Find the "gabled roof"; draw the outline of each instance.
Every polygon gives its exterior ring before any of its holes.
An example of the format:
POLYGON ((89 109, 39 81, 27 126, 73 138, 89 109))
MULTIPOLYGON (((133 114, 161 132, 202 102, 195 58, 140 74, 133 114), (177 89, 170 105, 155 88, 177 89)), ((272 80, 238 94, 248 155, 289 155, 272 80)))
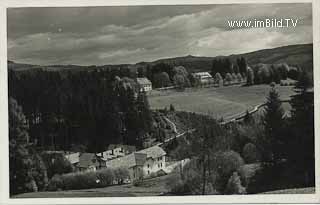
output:
POLYGON ((149 148, 138 151, 137 153, 142 153, 147 154, 147 158, 151 158, 149 157, 156 159, 154 158, 160 157, 166 155, 166 153, 161 147, 157 146, 152 146, 154 147, 149 147, 149 148))
POLYGON ((94 165, 98 164, 98 157, 93 153, 81 153, 79 160, 79 162, 78 167, 82 167, 86 168, 92 165, 94 165), (95 163, 91 160, 96 159, 96 162, 95 163))
POLYGON ((138 78, 136 79, 138 84, 143 85, 147 84, 151 84, 151 81, 149 79, 145 78, 138 78))
POLYGON ((72 164, 78 163, 80 160, 79 156, 80 158, 80 153, 78 152, 75 153, 66 154, 66 156, 65 154, 66 159, 72 164))
POLYGON ((196 76, 203 77, 207 77, 212 78, 211 74, 208 72, 199 72, 195 73, 192 73, 196 76))
POLYGON ((112 150, 116 148, 122 147, 123 149, 127 150, 131 153, 136 151, 136 147, 134 146, 129 145, 117 144, 111 144, 108 146, 108 150, 112 150))
POLYGON ((115 168, 124 167, 128 168, 136 166, 143 166, 147 158, 147 155, 142 153, 134 153, 127 155, 123 157, 118 158, 108 161, 106 161, 106 166, 111 168, 115 168))

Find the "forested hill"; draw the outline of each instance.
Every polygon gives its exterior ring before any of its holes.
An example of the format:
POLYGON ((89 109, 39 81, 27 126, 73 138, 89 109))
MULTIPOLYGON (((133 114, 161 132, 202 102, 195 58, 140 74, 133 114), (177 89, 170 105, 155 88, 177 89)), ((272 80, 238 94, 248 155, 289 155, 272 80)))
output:
POLYGON ((281 47, 270 49, 265 49, 252 52, 248 53, 226 56, 208 57, 187 56, 174 58, 162 59, 152 62, 150 64, 163 63, 167 63, 179 65, 186 67, 188 71, 192 70, 210 70, 214 59, 224 58, 228 57, 234 64, 237 58, 242 57, 246 58, 249 65, 259 64, 257 63, 271 64, 286 63, 290 65, 297 65, 303 69, 305 69, 309 71, 312 70, 313 64, 313 44, 302 44, 300 45, 293 45, 281 47))
POLYGON ((8 60, 8 68, 14 70, 20 70, 41 69, 53 71, 68 70, 75 71, 92 69, 103 68, 125 68, 136 69, 140 67, 146 67, 149 65, 154 65, 158 63, 165 63, 173 65, 181 65, 185 67, 188 72, 208 70, 211 70, 212 65, 212 61, 215 59, 224 58, 228 57, 234 63, 238 57, 245 57, 250 66, 258 63, 273 64, 282 63, 286 63, 290 65, 297 65, 305 70, 311 71, 313 66, 313 44, 301 44, 299 45, 292 45, 270 49, 265 49, 252 52, 248 53, 225 56, 208 57, 194 56, 189 55, 187 56, 163 59, 161 59, 151 62, 140 62, 136 64, 105 65, 95 66, 96 65, 89 66, 67 65, 55 65, 45 66, 25 64, 16 63, 8 60))

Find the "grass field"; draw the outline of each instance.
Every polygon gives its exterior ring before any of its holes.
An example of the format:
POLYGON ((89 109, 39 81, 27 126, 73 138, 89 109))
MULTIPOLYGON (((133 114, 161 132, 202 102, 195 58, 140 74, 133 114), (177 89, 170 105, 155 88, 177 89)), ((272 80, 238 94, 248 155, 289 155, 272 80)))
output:
MULTIPOLYGON (((170 104, 174 105, 176 110, 180 110, 200 113, 209 114, 216 118, 220 118, 222 117, 225 119, 242 112, 252 109, 256 105, 266 102, 266 97, 270 89, 270 85, 255 85, 253 86, 246 87, 238 86, 232 86, 216 88, 213 87, 209 88, 197 88, 186 89, 185 91, 181 92, 173 90, 167 91, 154 91, 149 97, 150 106, 154 109, 161 109, 165 107, 169 108, 170 104)), ((288 99, 294 92, 292 86, 278 86, 277 84, 276 88, 282 100, 288 99)), ((284 109, 289 109, 289 105, 284 105, 284 109)))
POLYGON ((26 193, 14 196, 12 198, 51 198, 74 197, 122 197, 145 196, 156 196, 161 195, 167 192, 166 184, 167 178, 171 176, 169 175, 159 177, 145 180, 140 186, 136 187, 131 184, 121 185, 110 186, 102 188, 87 189, 79 190, 58 191, 54 192, 40 192, 26 193))

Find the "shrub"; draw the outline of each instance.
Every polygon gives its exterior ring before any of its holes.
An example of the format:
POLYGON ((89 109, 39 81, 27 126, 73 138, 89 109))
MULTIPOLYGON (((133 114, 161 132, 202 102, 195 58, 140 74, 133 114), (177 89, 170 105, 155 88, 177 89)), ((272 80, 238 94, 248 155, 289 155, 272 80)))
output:
POLYGON ((48 189, 50 191, 57 191, 61 190, 63 186, 63 182, 61 176, 59 175, 54 175, 49 182, 48 189))
POLYGON ((123 183, 125 179, 129 178, 129 171, 124 168, 120 168, 116 170, 111 169, 104 169, 94 172, 86 172, 70 173, 62 175, 55 175, 50 181, 48 186, 48 190, 53 191, 59 190, 82 189, 95 188, 108 186, 112 185, 115 179, 118 180, 118 183, 123 183), (117 173, 117 177, 116 174, 114 174, 117 173))
POLYGON ((101 187, 103 187, 107 186, 112 185, 114 180, 115 180, 115 176, 114 171, 108 168, 106 169, 100 170, 96 172, 97 176, 98 181, 99 180, 98 184, 99 183, 101 187))
POLYGON ((114 175, 116 180, 118 184, 123 184, 126 179, 130 178, 128 169, 127 169, 123 167, 119 167, 121 168, 116 168, 114 171, 114 175))
POLYGON ((216 170, 218 175, 217 180, 218 191, 222 192, 224 191, 229 178, 233 172, 238 170, 244 163, 244 161, 241 157, 239 153, 232 151, 227 151, 223 152, 218 152, 214 155, 214 159, 212 164, 214 164, 216 170))
POLYGON ((244 188, 241 183, 240 177, 237 172, 233 172, 232 176, 229 178, 225 192, 227 194, 245 194, 246 192, 245 186, 244 188))

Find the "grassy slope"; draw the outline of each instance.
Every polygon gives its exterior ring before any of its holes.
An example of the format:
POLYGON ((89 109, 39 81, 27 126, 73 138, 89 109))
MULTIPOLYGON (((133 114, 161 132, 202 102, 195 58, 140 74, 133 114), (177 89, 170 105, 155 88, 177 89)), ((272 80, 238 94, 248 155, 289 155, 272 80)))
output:
MULTIPOLYGON (((156 91, 151 95, 149 97, 150 106, 154 109, 169 107, 172 103, 176 110, 188 111, 209 114, 217 118, 224 117, 222 118, 227 118, 233 115, 252 109, 253 107, 266 101, 266 97, 270 89, 270 85, 254 85, 256 86, 245 87, 233 86, 217 88, 188 89, 184 92, 172 91, 168 91, 160 93, 156 91)), ((281 99, 288 99, 294 92, 292 87, 276 86, 277 89, 280 95, 281 99)), ((284 105, 284 109, 289 109, 289 105, 284 105)))
POLYGON ((26 193, 14 196, 14 198, 43 198, 78 197, 119 197, 142 196, 157 196, 162 194, 168 191, 165 184, 166 184, 167 179, 171 175, 165 175, 157 178, 149 179, 144 181, 141 186, 136 187, 131 184, 110 186, 103 188, 86 189, 80 190, 59 191, 55 192, 44 192, 26 193))

